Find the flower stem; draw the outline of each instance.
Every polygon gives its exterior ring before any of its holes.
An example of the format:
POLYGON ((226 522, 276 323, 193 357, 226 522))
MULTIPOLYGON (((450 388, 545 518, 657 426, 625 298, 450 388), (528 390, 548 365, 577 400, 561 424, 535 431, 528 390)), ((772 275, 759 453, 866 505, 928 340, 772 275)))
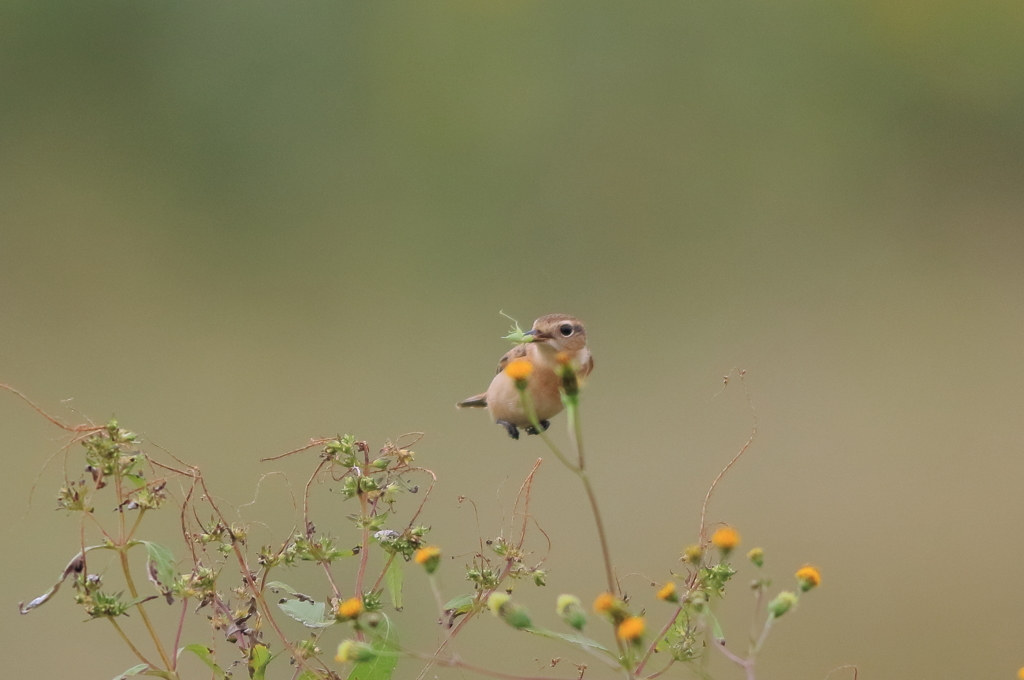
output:
POLYGON ((143 655, 127 636, 117 622, 113 617, 107 617, 121 638, 141 662, 147 664, 152 669, 156 667, 143 655))

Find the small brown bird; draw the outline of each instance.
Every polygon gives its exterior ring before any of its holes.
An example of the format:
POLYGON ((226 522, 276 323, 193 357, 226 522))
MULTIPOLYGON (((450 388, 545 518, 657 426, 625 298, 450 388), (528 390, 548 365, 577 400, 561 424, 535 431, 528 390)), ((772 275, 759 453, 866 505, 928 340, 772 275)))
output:
POLYGON ((594 364, 592 356, 586 345, 586 334, 583 324, 576 318, 562 314, 550 314, 538 318, 526 335, 532 338, 531 342, 518 345, 504 355, 499 362, 496 374, 486 392, 469 398, 457 404, 459 408, 487 408, 497 424, 502 425, 513 439, 519 439, 519 428, 524 428, 528 434, 538 434, 524 411, 515 381, 503 371, 509 363, 518 359, 527 359, 532 364, 527 389, 543 431, 549 427, 549 419, 564 409, 559 390, 560 381, 556 371, 558 364, 556 357, 561 353, 566 355, 579 376, 584 377, 590 373, 594 364))

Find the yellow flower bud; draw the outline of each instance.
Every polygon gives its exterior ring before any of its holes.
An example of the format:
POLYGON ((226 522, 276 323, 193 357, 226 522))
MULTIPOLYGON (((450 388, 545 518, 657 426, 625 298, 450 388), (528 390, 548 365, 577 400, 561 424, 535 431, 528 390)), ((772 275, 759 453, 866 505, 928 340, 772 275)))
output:
POLYGON ((341 618, 347 620, 355 618, 363 611, 363 605, 361 599, 355 597, 343 601, 337 605, 337 615, 341 618))
POLYGON ((504 371, 507 376, 518 382, 527 380, 531 374, 533 369, 533 364, 527 359, 522 358, 511 361, 505 368, 504 371))
POLYGON ((617 607, 617 599, 610 593, 606 592, 599 595, 595 600, 593 604, 593 608, 596 613, 608 613, 617 607))
POLYGON ((739 545, 741 538, 738 532, 733 527, 725 526, 717 530, 712 536, 711 541, 713 545, 724 553, 727 553, 739 545))
POLYGON ((795 575, 800 583, 801 591, 805 592, 821 584, 821 575, 817 568, 811 565, 805 565, 798 570, 795 575))
POLYGON ((617 638, 627 641, 636 641, 645 633, 645 623, 643 617, 631 616, 622 621, 617 628, 616 632, 617 638))
POLYGON ((439 547, 435 546, 425 546, 414 552, 414 561, 424 567, 428 574, 432 574, 437 568, 440 562, 441 551, 439 547))
POLYGON ((679 598, 676 589, 676 584, 670 580, 660 589, 656 595, 657 599, 672 602, 678 602, 679 598))
POLYGON ((682 560, 688 564, 697 565, 701 563, 703 556, 703 550, 700 545, 690 545, 684 549, 682 556, 682 560))

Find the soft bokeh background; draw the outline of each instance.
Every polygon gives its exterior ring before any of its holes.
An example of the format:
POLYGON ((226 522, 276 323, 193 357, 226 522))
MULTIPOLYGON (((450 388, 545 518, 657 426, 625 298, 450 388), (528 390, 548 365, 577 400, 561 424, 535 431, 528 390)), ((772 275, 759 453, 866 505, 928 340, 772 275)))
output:
MULTIPOLYGON (((697 530, 700 501, 710 481, 748 436, 752 417, 737 381, 715 398, 729 369, 742 367, 761 426, 754 447, 720 487, 710 517, 739 527, 747 546, 763 545, 779 588, 805 560, 821 566, 825 585, 778 625, 761 663, 761 678, 821 678, 841 664, 856 663, 863 678, 1011 677, 1024 662, 1022 603, 1024 244, 1024 6, 1014 0, 791 2, 604 4, 576 2, 363 3, 314 7, 263 3, 4 3, 0 28, 0 377, 68 420, 110 416, 204 469, 222 497, 236 507, 251 499, 260 474, 282 468, 298 481, 312 458, 270 466, 255 461, 318 436, 350 431, 374 444, 412 429, 428 433, 416 452, 442 479, 424 516, 449 554, 469 553, 480 534, 495 536, 516 487, 543 449, 536 439, 511 442, 479 412, 455 412, 454 401, 483 389, 505 344, 502 309, 524 321, 555 310, 586 319, 598 365, 584 397, 587 438, 617 562, 637 600, 651 602, 646 578, 663 580, 697 530), (470 496, 480 509, 479 525, 457 496, 470 496)), ((51 508, 61 466, 44 469, 31 507, 28 491, 61 434, 9 394, 0 394, 4 571, 1 618, 8 676, 109 678, 135 662, 101 623, 84 624, 66 593, 29 617, 17 617, 15 603, 44 591, 75 550, 76 524, 51 508)), ((575 480, 551 460, 539 472, 532 509, 554 543, 547 591, 522 590, 532 610, 549 623, 554 595, 570 589, 589 600, 603 584, 590 518, 575 480)), ((458 649, 475 663, 530 673, 555 655, 581 662, 581 654, 516 635, 488 616, 458 649)), ((407 642, 428 650, 436 635, 422 577, 409 574, 410 606, 398 619, 407 642)), ((738 643, 750 616, 743 571, 722 617, 738 643)), ((275 476, 261 487, 260 507, 291 520, 287 487, 275 476)), ((458 561, 444 565, 445 594, 461 591, 458 561)), ((740 677, 715 658, 716 677, 740 677)), ((353 510, 325 504, 326 520, 353 510)))

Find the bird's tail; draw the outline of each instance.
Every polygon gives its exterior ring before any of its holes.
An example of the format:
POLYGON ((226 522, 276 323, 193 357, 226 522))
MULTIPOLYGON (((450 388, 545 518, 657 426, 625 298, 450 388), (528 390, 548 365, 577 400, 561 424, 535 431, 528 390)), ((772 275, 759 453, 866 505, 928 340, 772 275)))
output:
POLYGON ((456 404, 457 408, 482 408, 487 406, 486 393, 483 393, 466 399, 456 404))

